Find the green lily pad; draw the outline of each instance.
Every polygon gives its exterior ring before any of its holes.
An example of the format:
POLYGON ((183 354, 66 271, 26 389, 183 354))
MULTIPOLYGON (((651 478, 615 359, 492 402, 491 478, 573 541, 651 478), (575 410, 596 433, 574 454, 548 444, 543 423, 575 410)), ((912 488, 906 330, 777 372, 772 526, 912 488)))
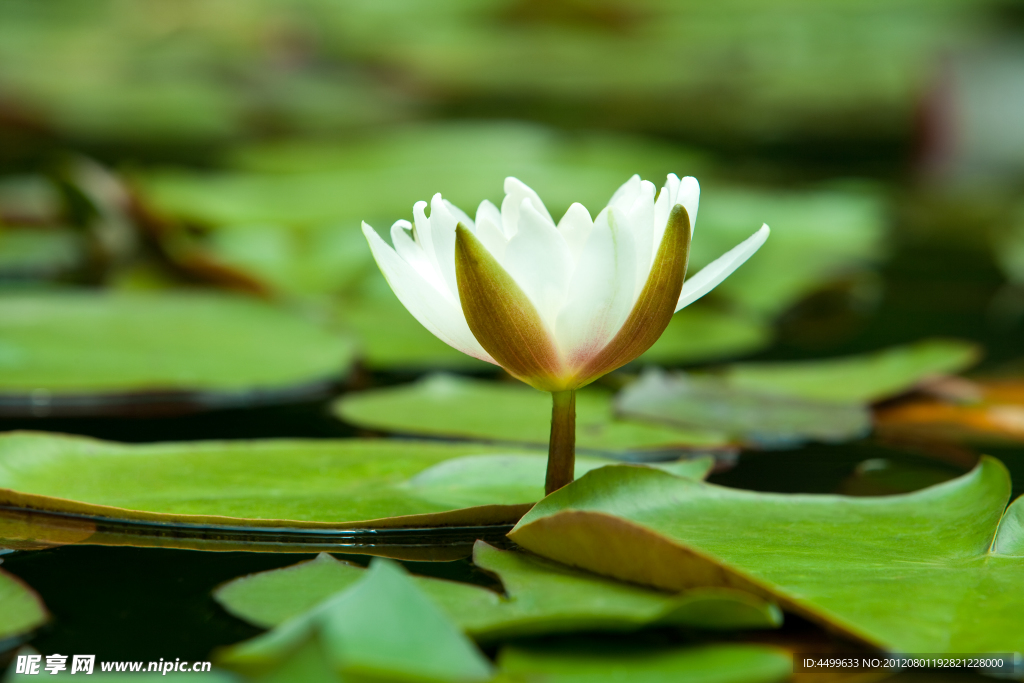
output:
POLYGON ((355 230, 361 220, 380 221, 374 226, 384 230, 396 219, 410 217, 413 203, 443 191, 447 199, 471 214, 485 197, 500 204, 504 178, 512 174, 538 190, 553 215, 560 215, 574 202, 581 202, 595 214, 630 175, 637 172, 661 182, 669 172, 693 171, 697 157, 687 150, 622 136, 583 134, 572 138, 540 126, 517 123, 461 122, 397 127, 358 140, 333 144, 286 143, 243 150, 235 159, 241 170, 212 172, 170 170, 150 172, 138 178, 147 199, 162 213, 210 227, 245 224, 312 225, 328 222, 350 222, 355 230))
POLYGON ((772 236, 754 257, 715 290, 716 296, 728 298, 750 312, 770 316, 778 314, 829 280, 871 267, 880 261, 885 222, 883 204, 875 194, 857 190, 837 190, 802 192, 783 192, 710 186, 703 191, 691 256, 691 274, 749 235, 764 222, 772 228, 772 236))
POLYGON ((492 666, 449 618, 424 594, 399 565, 387 560, 376 559, 354 584, 309 611, 282 624, 266 634, 220 651, 217 658, 220 664, 246 671, 259 671, 278 665, 307 642, 317 640, 331 667, 343 677, 348 675, 393 681, 483 681, 492 678, 492 666))
POLYGON ((49 615, 43 602, 38 594, 17 577, 0 569, 0 640, 8 639, 32 631, 49 620, 49 615))
POLYGON ((686 681, 690 683, 770 683, 789 679, 792 673, 792 655, 783 649, 764 645, 739 644, 733 645, 707 645, 692 647, 641 646, 607 642, 565 644, 556 643, 519 645, 502 649, 498 660, 499 672, 512 680, 541 680, 552 683, 614 683, 627 680, 633 683, 661 683, 665 681, 686 681))
POLYGON ((86 245, 82 235, 70 229, 41 228, 23 229, 13 229, 0 226, 0 281, 47 278, 54 278, 68 273, 81 266, 84 260, 86 245))
MULTIPOLYGON (((479 586, 426 577, 412 577, 421 590, 441 607, 465 632, 482 641, 577 631, 630 631, 652 625, 677 626, 715 630, 778 627, 782 615, 773 604, 741 591, 716 588, 694 590, 675 595, 619 582, 573 569, 527 554, 500 550, 478 540, 473 551, 474 564, 501 579, 506 597, 479 586)), ((215 590, 214 597, 231 614, 261 627, 276 627, 298 617, 358 581, 366 570, 322 554, 313 560, 236 579, 215 590)))
MULTIPOLYGON (((211 548, 245 546, 259 541, 258 533, 307 532, 309 536, 292 544, 317 548, 355 544, 359 538, 316 536, 336 530, 514 523, 542 493, 545 455, 471 444, 364 439, 197 442, 127 445, 79 437, 23 432, 0 435, 0 498, 4 505, 37 511, 29 520, 14 510, 0 516, 0 536, 7 547, 72 542, 211 548), (471 496, 457 486, 445 488, 445 474, 433 468, 454 459, 493 455, 494 474, 486 475, 486 457, 470 458, 475 479, 495 497, 482 506, 466 508, 460 503, 471 496), (521 477, 500 488, 510 454, 534 461, 517 460, 519 474, 535 470, 538 481, 531 487, 521 477), (221 529, 220 535, 202 534, 211 525, 221 529), (131 522, 126 528, 109 526, 114 522, 131 522), (422 473, 427 483, 415 483, 422 473)), ((387 535, 363 543, 388 544, 387 535)), ((687 466, 706 469, 707 462, 687 466)))
MULTIPOLYGON (((547 463, 544 455, 474 455, 447 460, 422 471, 408 480, 403 486, 410 494, 422 499, 441 504, 465 507, 492 504, 514 504, 539 500, 545 496, 541 484, 545 477, 547 463)), ((673 462, 648 464, 680 476, 702 479, 711 471, 714 461, 711 455, 673 462)), ((603 458, 580 456, 575 461, 575 477, 579 478, 587 472, 614 462, 603 458)))
POLYGON ((755 317, 723 312, 696 305, 684 309, 675 314, 665 331, 655 344, 637 359, 638 364, 652 363, 663 365, 672 365, 713 361, 755 353, 771 343, 772 332, 770 327, 755 317))
POLYGON ((786 608, 838 632, 893 652, 1024 652, 1024 601, 1018 583, 1024 569, 1024 536, 1021 532, 1022 498, 1003 513, 1010 490, 1009 474, 1000 462, 986 456, 973 471, 959 478, 914 493, 873 498, 853 498, 830 495, 790 495, 747 492, 674 477, 654 470, 619 465, 596 470, 537 504, 510 535, 518 544, 538 554, 622 579, 676 590, 691 586, 728 585, 775 598, 786 608))
POLYGON ((965 370, 979 360, 980 350, 977 345, 965 341, 933 339, 859 355, 829 359, 787 362, 735 364, 725 369, 725 379, 734 387, 759 392, 787 395, 814 400, 857 403, 873 402, 889 398, 908 391, 925 380, 965 370))
MULTIPOLYGON (((7 395, 0 409, 8 413, 26 402, 34 414, 67 410, 100 409, 82 404, 82 398, 107 396, 112 402, 122 393, 176 394, 201 405, 245 404, 289 399, 288 392, 337 380, 345 374, 354 358, 354 345, 349 339, 329 332, 297 316, 256 300, 210 293, 105 293, 80 290, 39 293, 0 294, 0 371, 0 393, 7 395), (203 397, 196 392, 208 392, 221 395, 203 397)), ((121 397, 122 408, 132 409, 133 397, 121 397)))
POLYGON ((279 225, 266 224, 225 226, 210 233, 203 245, 206 251, 219 262, 256 278, 271 290, 296 295, 314 295, 343 291, 376 269, 362 233, 351 226, 329 223, 302 228, 289 228, 279 225))
MULTIPOLYGON (((432 375, 411 384, 347 394, 334 404, 334 413, 344 420, 361 427, 389 432, 453 437, 546 445, 550 436, 551 400, 549 395, 522 385, 492 382, 447 375, 432 375)), ((589 387, 578 392, 576 402, 576 448, 607 452, 662 449, 719 447, 728 444, 724 436, 711 431, 674 429, 615 419, 612 414, 610 393, 597 387, 589 387)))
POLYGON ((786 448, 808 441, 836 442, 863 437, 871 431, 871 416, 866 407, 860 404, 827 402, 747 390, 735 387, 717 377, 690 375, 680 372, 670 374, 651 370, 620 392, 615 401, 616 409, 623 416, 683 428, 712 429, 733 435, 748 443, 763 447, 786 448))

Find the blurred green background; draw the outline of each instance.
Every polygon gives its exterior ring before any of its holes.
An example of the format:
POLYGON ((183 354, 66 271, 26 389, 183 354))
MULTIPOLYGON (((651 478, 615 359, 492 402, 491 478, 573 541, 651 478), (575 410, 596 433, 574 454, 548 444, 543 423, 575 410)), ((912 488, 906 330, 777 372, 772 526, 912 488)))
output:
POLYGON ((595 212, 632 172, 659 182, 669 172, 699 176, 704 191, 694 261, 700 266, 766 221, 774 228, 770 244, 721 289, 683 314, 649 359, 665 364, 692 364, 753 355, 786 358, 868 349, 938 333, 982 340, 990 365, 1014 360, 1024 328, 1024 126, 1024 15, 1018 3, 971 0, 636 2, 617 0, 474 0, 427 3, 393 0, 54 1, 6 0, 0 6, 0 286, 11 291, 80 285, 123 290, 213 286, 268 298, 353 335, 365 367, 375 370, 473 366, 422 331, 386 291, 356 228, 365 219, 380 230, 409 215, 412 202, 439 192, 471 213, 480 199, 500 200, 502 177, 513 174, 536 187, 556 215, 577 200, 595 212))

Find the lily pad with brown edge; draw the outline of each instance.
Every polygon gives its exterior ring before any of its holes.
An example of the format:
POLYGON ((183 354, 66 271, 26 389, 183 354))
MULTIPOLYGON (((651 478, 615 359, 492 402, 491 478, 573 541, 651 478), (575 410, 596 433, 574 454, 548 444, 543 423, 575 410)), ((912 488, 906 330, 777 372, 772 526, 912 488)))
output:
POLYGON ((946 375, 958 373, 976 364, 982 352, 977 345, 967 341, 948 339, 927 339, 910 344, 882 349, 874 352, 837 358, 782 362, 742 363, 728 366, 722 371, 728 383, 737 388, 758 392, 793 396, 813 400, 846 403, 872 403, 906 393, 922 383, 946 375))
MULTIPOLYGON (((338 417, 359 427, 392 433, 449 437, 499 442, 547 445, 550 436, 551 410, 550 396, 523 385, 480 380, 436 373, 410 384, 346 394, 334 403, 333 411, 338 417)), ((611 392, 594 386, 578 391, 576 399, 576 446, 581 451, 616 453, 680 449, 712 449, 728 447, 729 441, 721 432, 697 429, 676 429, 615 418, 612 412, 611 392)))
POLYGON ((866 406, 853 403, 846 404, 771 394, 737 388, 717 377, 650 370, 620 392, 614 401, 617 412, 624 417, 663 425, 697 429, 714 429, 731 435, 750 445, 763 448, 787 448, 809 441, 838 442, 864 437, 871 431, 871 418, 866 406))
POLYGON ((218 651, 215 658, 220 665, 250 674, 261 673, 280 667, 310 642, 317 643, 326 663, 344 679, 353 676, 359 679, 422 682, 458 681, 467 683, 489 680, 494 676, 490 662, 447 616, 417 585, 399 564, 376 558, 351 585, 304 613, 290 619, 264 634, 218 651))
POLYGON ((792 655, 782 648, 756 644, 714 644, 691 646, 641 645, 579 639, 568 643, 525 643, 502 648, 498 658, 498 666, 502 681, 541 680, 552 683, 612 683, 628 680, 632 683, 661 683, 665 681, 686 681, 690 683, 771 683, 790 679, 792 672, 792 655))
MULTIPOLYGON (((498 549, 478 540, 472 553, 475 565, 499 578, 504 588, 504 595, 480 586, 427 577, 412 577, 422 591, 438 604, 463 630, 479 641, 492 642, 501 639, 582 631, 627 632, 650 626, 668 626, 715 630, 775 628, 781 624, 781 613, 774 604, 747 593, 725 588, 697 589, 674 594, 617 581, 567 567, 530 554, 498 549)), ((356 582, 366 570, 323 554, 309 561, 236 579, 216 589, 213 597, 231 614, 257 626, 267 628, 278 626, 304 613, 356 582)))
POLYGON ((50 617, 41 597, 31 588, 19 578, 0 569, 0 641, 7 641, 28 633, 49 621, 50 617))
MULTIPOLYGON (((0 434, 0 544, 10 547, 43 547, 72 543, 208 549, 295 551, 405 552, 424 557, 467 556, 476 537, 498 541, 543 493, 546 453, 475 444, 372 439, 189 442, 128 445, 79 437, 27 432, 0 434)), ((675 471, 702 477, 711 463, 706 459, 660 465, 675 471)), ((612 461, 581 457, 578 464, 580 474, 612 461)))
POLYGON ((657 471, 621 465, 596 470, 537 504, 509 535, 524 548, 550 558, 624 580, 674 590, 700 586, 729 586, 759 594, 833 631, 887 651, 943 653, 1024 652, 1024 596, 1019 589, 1024 566, 1023 499, 1006 508, 1011 482, 1003 464, 986 456, 975 468, 961 477, 911 494, 866 498, 825 495, 787 495, 741 491, 671 476, 657 471))
POLYGON ((292 402, 328 396, 337 382, 346 375, 356 355, 352 340, 282 309, 257 300, 224 294, 191 292, 146 292, 121 293, 81 290, 0 294, 0 414, 9 416, 76 415, 176 412, 292 402))

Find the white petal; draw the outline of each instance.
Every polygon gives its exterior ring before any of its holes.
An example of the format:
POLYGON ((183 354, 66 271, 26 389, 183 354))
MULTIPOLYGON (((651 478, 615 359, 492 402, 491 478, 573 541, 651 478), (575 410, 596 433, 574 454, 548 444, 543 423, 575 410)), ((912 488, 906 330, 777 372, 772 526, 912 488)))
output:
POLYGON ((654 256, 653 244, 654 222, 654 200, 656 189, 654 185, 648 181, 642 181, 639 186, 637 194, 633 204, 626 211, 626 215, 633 233, 637 263, 635 270, 637 294, 646 282, 654 256))
POLYGON ((488 220, 494 225, 500 229, 502 225, 502 220, 501 213, 493 203, 485 199, 479 204, 476 214, 476 224, 484 220, 488 220))
POLYGON ((364 235, 381 270, 398 299, 423 326, 440 339, 451 346, 467 354, 488 362, 495 362, 483 349, 472 334, 459 304, 448 299, 410 265, 404 261, 392 247, 382 240, 372 228, 364 222, 362 226, 364 235))
POLYGON ((614 206, 623 211, 628 211, 634 203, 636 198, 640 191, 641 179, 639 175, 635 174, 617 189, 608 202, 608 206, 614 206))
POLYGON ((535 209, 554 227, 554 222, 546 208, 536 192, 514 177, 506 177, 504 185, 506 195, 501 205, 502 221, 502 228, 506 237, 510 239, 516 234, 521 207, 524 199, 529 199, 535 209))
POLYGON ((436 261, 440 272, 456 300, 458 300, 458 289, 455 270, 455 239, 456 219, 449 211, 439 192, 433 196, 431 203, 430 228, 436 261))
POLYGON ((675 206, 680 182, 676 175, 669 173, 666 181, 657 198, 655 205, 654 228, 652 239, 652 250, 655 254, 662 237, 672 208, 675 206), (657 237, 656 242, 653 237, 657 237))
POLYGON ((488 200, 484 200, 477 209, 475 227, 471 228, 484 246, 499 263, 502 261, 508 240, 504 235, 501 228, 501 215, 497 208, 488 200))
POLYGON ((593 228, 593 221, 588 211, 582 204, 574 203, 569 208, 557 226, 559 230, 569 247, 574 263, 578 263, 581 252, 593 228))
POLYGON ((747 239, 717 259, 706 266, 692 278, 687 279, 684 283, 676 309, 678 311, 706 294, 723 281, 738 268, 763 245, 769 235, 770 231, 767 225, 763 225, 760 229, 747 239))
POLYGON ((598 215, 570 282, 567 297, 555 325, 555 336, 564 357, 572 365, 580 365, 601 350, 621 327, 633 307, 636 260, 633 236, 625 215, 615 207, 608 207, 598 215))
POLYGON ((444 204, 457 223, 460 222, 472 231, 475 231, 474 221, 464 212, 459 208, 447 200, 444 200, 444 204))
POLYGON ((691 226, 691 237, 696 226, 699 203, 700 188, 697 179, 693 177, 687 176, 680 181, 677 191, 674 204, 682 204, 685 208, 689 217, 691 226))
POLYGON ((413 209, 415 230, 415 239, 436 269, 438 268, 435 256, 430 221, 425 212, 428 203, 424 201, 418 201, 414 203, 413 209))
POLYGON ((453 301, 457 301, 447 290, 447 286, 443 283, 443 278, 423 249, 412 237, 409 232, 412 226, 408 221, 399 220, 392 227, 391 232, 392 242, 397 253, 403 260, 414 268, 422 277, 433 285, 439 291, 453 301))
POLYGON ((527 295, 550 330, 554 330, 554 323, 565 297, 572 268, 572 257, 567 243, 555 226, 548 219, 535 209, 528 198, 523 198, 519 213, 517 233, 509 240, 502 264, 527 295))

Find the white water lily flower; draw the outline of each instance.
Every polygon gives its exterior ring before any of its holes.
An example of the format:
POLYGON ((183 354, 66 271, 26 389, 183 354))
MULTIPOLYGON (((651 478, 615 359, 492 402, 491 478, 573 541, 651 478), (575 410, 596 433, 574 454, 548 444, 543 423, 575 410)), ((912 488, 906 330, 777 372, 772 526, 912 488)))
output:
POLYGON ((574 203, 556 224, 536 192, 515 178, 507 177, 501 210, 485 199, 472 219, 437 193, 431 200, 429 218, 425 201, 413 205, 414 225, 400 220, 391 228, 392 248, 365 222, 362 227, 376 260, 395 294, 418 321, 444 342, 465 353, 505 368, 510 374, 539 389, 554 392, 572 391, 631 361, 649 348, 663 332, 673 313, 706 294, 745 262, 768 239, 767 225, 684 282, 685 270, 699 202, 699 186, 695 178, 670 175, 659 194, 653 184, 635 175, 617 190, 606 207, 594 219, 583 205, 574 203))

